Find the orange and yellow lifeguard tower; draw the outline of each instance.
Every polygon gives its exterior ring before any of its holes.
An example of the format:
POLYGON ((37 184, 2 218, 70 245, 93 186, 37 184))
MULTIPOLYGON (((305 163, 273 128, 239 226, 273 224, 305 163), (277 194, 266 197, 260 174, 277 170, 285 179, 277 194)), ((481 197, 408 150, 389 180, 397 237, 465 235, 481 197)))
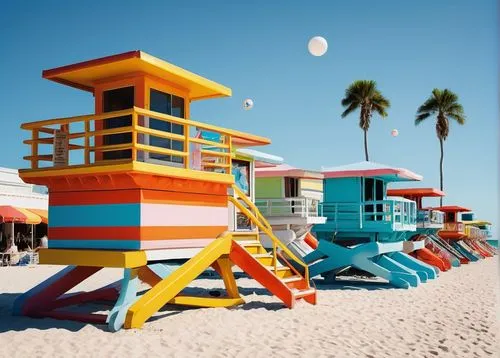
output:
POLYGON ((22 128, 31 132, 31 139, 24 141, 31 147, 31 154, 25 157, 31 164, 30 168, 20 170, 20 176, 27 182, 49 187, 49 247, 40 251, 40 263, 64 265, 68 267, 18 298, 14 306, 14 313, 36 317, 50 317, 108 324, 111 330, 139 327, 166 303, 208 307, 242 304, 231 268, 234 263, 266 287, 290 308, 300 298, 315 304, 316 292, 310 286, 307 266, 276 239, 269 224, 262 216, 251 200, 236 186, 232 172, 237 148, 269 144, 269 139, 192 120, 189 115, 191 101, 231 96, 231 89, 140 51, 133 51, 43 71, 43 78, 93 93, 95 100, 95 114, 23 124, 22 128), (180 291, 211 265, 224 279, 227 297, 184 297, 180 291), (64 295, 69 290, 104 267, 116 267, 125 269, 122 281, 92 292, 64 295), (76 313, 64 308, 95 299, 117 300, 108 315, 76 313), (274 239, 273 249, 269 254, 260 244, 259 231, 274 239), (251 223, 251 227, 238 232, 236 221, 237 215, 245 215, 251 223), (174 270, 167 263, 173 259, 189 259, 186 263, 174 270), (282 251, 304 268, 300 273, 281 255, 282 251), (138 292, 140 281, 152 287, 141 296, 138 292))

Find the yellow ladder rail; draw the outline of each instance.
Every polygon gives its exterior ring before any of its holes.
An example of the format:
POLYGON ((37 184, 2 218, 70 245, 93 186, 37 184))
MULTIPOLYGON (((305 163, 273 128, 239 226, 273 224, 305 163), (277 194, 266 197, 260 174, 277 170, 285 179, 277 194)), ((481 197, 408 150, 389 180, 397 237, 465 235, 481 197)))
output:
MULTIPOLYGON (((269 227, 264 224, 265 223, 269 225, 267 221, 263 218, 263 222, 258 219, 258 217, 251 212, 239 202, 235 197, 229 196, 228 200, 232 203, 244 214, 261 230, 273 241, 273 256, 276 257, 276 248, 279 247, 292 259, 305 269, 305 279, 309 284, 309 272, 307 264, 306 264, 294 254, 277 238, 269 227)), ((250 204, 249 206, 254 207, 258 213, 258 209, 251 201, 247 199, 250 204)), ((275 263, 276 266, 276 260, 275 263)))
POLYGON ((235 192, 237 194, 238 198, 241 198, 249 208, 251 208, 258 220, 270 230, 272 231, 272 227, 261 213, 260 211, 250 199, 235 185, 233 183, 232 188, 235 192))

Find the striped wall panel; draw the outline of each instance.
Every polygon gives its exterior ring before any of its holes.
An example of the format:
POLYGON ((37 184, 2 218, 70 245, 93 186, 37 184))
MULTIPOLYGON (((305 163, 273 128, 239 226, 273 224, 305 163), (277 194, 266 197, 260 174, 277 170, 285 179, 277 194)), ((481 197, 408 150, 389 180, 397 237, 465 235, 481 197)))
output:
POLYGON ((107 191, 51 193, 49 201, 49 248, 115 249, 129 250, 148 249, 189 248, 204 247, 228 228, 228 210, 226 193, 186 193, 178 191, 167 191, 132 189, 107 191))

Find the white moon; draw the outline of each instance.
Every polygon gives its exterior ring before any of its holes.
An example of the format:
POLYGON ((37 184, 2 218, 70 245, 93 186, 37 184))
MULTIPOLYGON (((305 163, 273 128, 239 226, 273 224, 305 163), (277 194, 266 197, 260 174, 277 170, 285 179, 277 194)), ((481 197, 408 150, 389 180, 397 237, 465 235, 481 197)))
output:
POLYGON ((320 36, 315 36, 309 40, 308 47, 309 52, 314 56, 321 56, 325 54, 327 52, 328 46, 326 39, 320 36))
POLYGON ((393 129, 391 132, 391 135, 394 137, 398 136, 399 132, 397 129, 393 129))

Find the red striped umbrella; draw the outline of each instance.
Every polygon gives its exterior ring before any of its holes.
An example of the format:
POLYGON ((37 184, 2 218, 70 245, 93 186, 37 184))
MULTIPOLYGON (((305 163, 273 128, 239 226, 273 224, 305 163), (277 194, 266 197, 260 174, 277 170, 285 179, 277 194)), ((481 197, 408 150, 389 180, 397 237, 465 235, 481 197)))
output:
POLYGON ((0 222, 7 223, 35 224, 39 224, 42 220, 39 216, 30 211, 26 209, 18 208, 11 206, 0 206, 0 222))

